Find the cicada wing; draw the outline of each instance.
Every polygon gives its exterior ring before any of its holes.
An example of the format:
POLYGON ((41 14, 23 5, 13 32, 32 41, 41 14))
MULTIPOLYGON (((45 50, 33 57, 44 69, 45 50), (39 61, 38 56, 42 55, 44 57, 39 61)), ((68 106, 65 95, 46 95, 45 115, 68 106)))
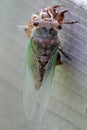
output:
POLYGON ((24 106, 26 117, 30 120, 41 120, 43 116, 45 111, 48 98, 50 90, 53 77, 56 61, 57 55, 58 52, 56 51, 55 53, 49 61, 47 65, 46 65, 44 77, 42 83, 42 84, 39 89, 40 90, 36 90, 35 86, 40 77, 39 74, 39 65, 37 59, 33 53, 32 48, 32 41, 30 41, 28 49, 26 58, 25 63, 25 78, 24 95, 23 97, 24 101, 24 106))
POLYGON ((25 113, 27 118, 29 119, 33 119, 35 115, 34 112, 36 111, 35 109, 37 108, 38 104, 38 91, 36 91, 35 86, 36 82, 33 76, 33 72, 34 74, 36 71, 37 75, 37 79, 39 75, 38 74, 38 69, 37 71, 34 65, 33 62, 34 61, 36 65, 36 61, 34 60, 36 60, 32 50, 32 43, 30 39, 29 45, 28 47, 26 56, 25 61, 24 75, 25 81, 23 94, 23 98, 25 113))

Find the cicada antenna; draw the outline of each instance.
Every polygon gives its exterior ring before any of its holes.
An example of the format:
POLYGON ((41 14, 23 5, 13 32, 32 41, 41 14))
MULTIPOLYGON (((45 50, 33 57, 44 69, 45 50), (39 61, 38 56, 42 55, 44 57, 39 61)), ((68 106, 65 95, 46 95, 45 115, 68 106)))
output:
POLYGON ((23 28, 23 29, 28 27, 28 25, 23 26, 19 25, 16 26, 19 28, 23 28))

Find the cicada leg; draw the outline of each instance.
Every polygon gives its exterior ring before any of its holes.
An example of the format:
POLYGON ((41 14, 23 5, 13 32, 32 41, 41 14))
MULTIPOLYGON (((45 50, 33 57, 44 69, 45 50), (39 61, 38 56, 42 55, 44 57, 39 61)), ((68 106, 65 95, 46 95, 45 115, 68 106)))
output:
POLYGON ((61 58, 61 56, 59 52, 58 52, 57 56, 57 60, 56 65, 62 65, 61 58))
POLYGON ((56 5, 50 8, 55 9, 64 5, 56 5))
POLYGON ((64 10, 58 14, 58 23, 60 23, 61 24, 64 18, 64 13, 68 12, 68 10, 64 10))
POLYGON ((64 49, 60 46, 59 48, 58 46, 58 49, 67 59, 72 60, 63 50, 64 49))
POLYGON ((54 17, 52 18, 56 18, 57 14, 58 16, 58 11, 57 13, 56 8, 58 8, 64 5, 56 5, 50 8, 48 8, 47 12, 48 10, 48 15, 52 17, 50 18, 54 17))
POLYGON ((62 21, 61 24, 72 24, 79 23, 79 21, 73 21, 69 22, 65 21, 62 21))

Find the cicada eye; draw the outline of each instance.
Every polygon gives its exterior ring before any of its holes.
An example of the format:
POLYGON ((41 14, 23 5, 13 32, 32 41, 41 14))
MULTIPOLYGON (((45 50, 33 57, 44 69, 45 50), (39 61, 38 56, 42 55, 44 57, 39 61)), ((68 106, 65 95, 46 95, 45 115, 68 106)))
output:
POLYGON ((57 30, 59 30, 63 29, 62 28, 61 24, 60 26, 59 24, 57 28, 59 29, 57 30))
POLYGON ((54 28, 50 28, 49 34, 54 37, 55 36, 57 35, 57 32, 54 28))
POLYGON ((33 26, 38 26, 39 24, 39 22, 35 22, 34 21, 33 26))

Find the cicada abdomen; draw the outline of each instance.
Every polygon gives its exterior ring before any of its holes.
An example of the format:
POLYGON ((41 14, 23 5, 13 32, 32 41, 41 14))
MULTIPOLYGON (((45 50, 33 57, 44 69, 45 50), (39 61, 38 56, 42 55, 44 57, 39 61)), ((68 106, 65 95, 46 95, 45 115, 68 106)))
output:
POLYGON ((52 6, 54 7, 50 7, 42 9, 38 12, 36 14, 32 15, 31 19, 27 26, 25 27, 25 31, 27 35, 30 39, 27 51, 25 62, 25 78, 24 97, 24 102, 25 112, 28 119, 33 120, 31 119, 41 120, 44 114, 51 86, 55 68, 56 63, 57 64, 61 64, 61 59, 60 52, 62 52, 68 59, 68 57, 63 51, 60 45, 60 43, 58 35, 58 32, 61 28, 62 30, 62 24, 72 24, 77 22, 78 21, 72 22, 64 22, 63 20, 65 11, 66 12, 68 11, 66 10, 65 10, 59 13, 56 10, 57 7, 60 7, 58 6, 52 6))

